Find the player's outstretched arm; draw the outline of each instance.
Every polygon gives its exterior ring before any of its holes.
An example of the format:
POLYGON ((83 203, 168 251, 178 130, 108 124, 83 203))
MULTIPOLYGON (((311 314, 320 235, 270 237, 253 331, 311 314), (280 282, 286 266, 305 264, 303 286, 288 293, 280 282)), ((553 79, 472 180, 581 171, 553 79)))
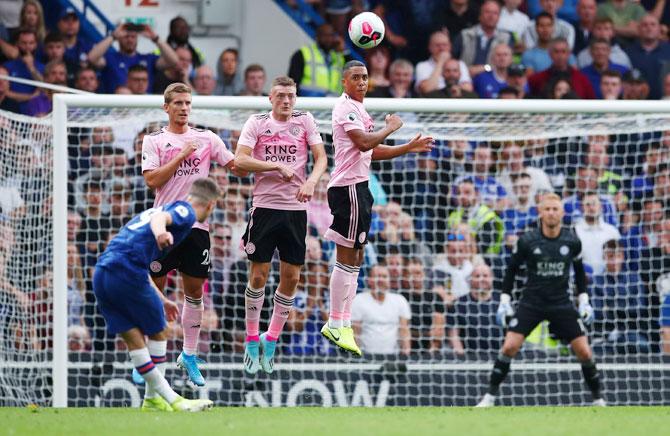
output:
POLYGON ((362 152, 366 152, 375 148, 385 141, 387 137, 402 127, 403 123, 399 116, 394 114, 392 115, 387 115, 385 119, 386 124, 385 127, 375 132, 366 132, 361 129, 356 129, 347 131, 347 134, 356 147, 362 152))
POLYGON ((392 159, 399 156, 410 153, 416 153, 429 152, 433 147, 434 138, 427 136, 423 136, 419 133, 409 142, 398 146, 380 145, 373 150, 372 160, 385 160, 392 159))
POLYGON ((277 163, 266 162, 253 158, 251 154, 253 149, 249 147, 238 144, 235 155, 234 165, 237 170, 252 172, 258 172, 279 171, 285 180, 290 180, 293 176, 293 170, 283 164, 277 163))
POLYGON ((303 202, 310 201, 314 193, 315 188, 324 172, 327 170, 327 155, 323 143, 319 143, 311 146, 312 153, 314 157, 314 163, 312 172, 308 178, 301 187, 297 195, 298 201, 303 202))
POLYGON ((162 250, 171 246, 174 242, 173 235, 167 230, 167 226, 172 223, 172 216, 166 212, 158 212, 151 217, 150 226, 156 240, 158 246, 162 250))
POLYGON ((190 142, 171 160, 163 166, 156 168, 152 170, 144 171, 143 175, 148 187, 152 189, 160 188, 167 183, 177 170, 182 161, 192 154, 197 149, 198 145, 194 142, 190 142))

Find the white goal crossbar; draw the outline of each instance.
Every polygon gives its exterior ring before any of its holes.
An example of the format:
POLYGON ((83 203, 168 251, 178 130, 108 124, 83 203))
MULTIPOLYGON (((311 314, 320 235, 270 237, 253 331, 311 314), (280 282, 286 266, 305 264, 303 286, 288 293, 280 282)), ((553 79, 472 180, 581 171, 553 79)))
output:
MULTIPOLYGON (((51 363, 53 380, 53 407, 68 407, 68 365, 77 365, 68 362, 67 326, 67 261, 68 133, 68 113, 71 108, 142 108, 155 110, 163 106, 163 96, 93 95, 75 95, 55 94, 53 108, 53 205, 53 359, 51 363)), ((546 114, 555 113, 629 113, 643 121, 647 114, 670 114, 670 101, 538 100, 416 99, 366 99, 365 104, 369 111, 387 112, 448 113, 497 113, 501 114, 530 113, 546 114)), ((193 109, 254 110, 266 110, 270 108, 268 97, 216 97, 194 96, 193 109)), ((462 369, 481 371, 487 369, 491 365, 428 364, 424 367, 419 364, 407 369, 423 371, 446 371, 462 369)), ((337 98, 298 98, 297 109, 329 111, 333 106, 337 98)), ((645 365, 641 370, 669 370, 668 365, 649 367, 645 365)), ((559 369, 574 370, 576 365, 561 364, 559 369)), ((450 126, 446 124, 444 128, 448 130, 450 126)), ((218 369, 228 369, 227 365, 218 369)), ((423 133, 431 134, 429 130, 423 133)))

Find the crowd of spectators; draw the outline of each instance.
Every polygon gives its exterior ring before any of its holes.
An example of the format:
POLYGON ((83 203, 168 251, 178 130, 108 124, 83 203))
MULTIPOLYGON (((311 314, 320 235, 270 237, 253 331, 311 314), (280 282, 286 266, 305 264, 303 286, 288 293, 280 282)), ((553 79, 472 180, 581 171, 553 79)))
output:
MULTIPOLYGON (((591 336, 598 352, 670 352, 670 191, 670 130, 644 134, 590 135, 496 142, 438 141, 433 154, 373 164, 370 185, 375 201, 371 231, 352 315, 362 349, 369 354, 453 353, 458 356, 498 350, 503 332, 494 320, 504 266, 520 234, 537 224, 537 201, 545 192, 557 192, 564 197, 565 224, 574 228, 582 242, 596 316, 591 336)), ((670 50, 658 18, 665 12, 662 0, 646 13, 640 4, 617 0, 597 5, 594 0, 582 0, 561 6, 560 0, 528 1, 523 13, 519 0, 471 2, 452 0, 444 11, 436 12, 444 2, 421 2, 438 8, 427 15, 410 7, 411 2, 376 1, 375 11, 386 18, 389 44, 366 53, 373 97, 553 98, 659 98, 663 93, 665 55, 670 62, 670 50), (411 33, 423 20, 430 20, 432 32, 411 33), (404 13, 408 21, 401 27, 397 14, 404 13), (423 36, 424 50, 412 50, 423 36)), ((263 95, 266 76, 261 63, 241 67, 237 49, 223 50, 214 71, 189 40, 188 22, 175 17, 165 42, 149 26, 138 29, 122 25, 101 41, 90 43, 79 38, 79 15, 65 8, 52 32, 45 31, 38 1, 25 1, 22 25, 0 43, 6 62, 0 71, 93 92, 159 93, 172 81, 188 81, 199 95, 263 95), (155 42, 160 53, 136 53, 139 36, 155 42)), ((91 290, 92 268, 108 241, 131 216, 151 206, 154 199, 140 172, 142 138, 160 128, 159 124, 140 125, 134 138, 111 126, 71 129, 69 150, 68 285, 70 349, 110 351, 122 346, 106 336, 91 290)), ((244 290, 247 280, 247 260, 238 245, 246 226, 252 179, 231 177, 220 167, 211 172, 226 193, 211 218, 212 269, 205 291, 201 352, 242 351, 244 338, 244 290)), ((336 352, 318 332, 328 313, 328 272, 333 260, 333 246, 321 237, 331 221, 324 175, 309 206, 307 254, 296 303, 280 344, 285 355, 330 355, 336 352)), ((32 310, 28 298, 6 272, 17 240, 25 236, 12 225, 37 211, 26 211, 26 191, 1 179, 0 307, 10 307, 2 315, 19 321, 13 314, 32 310)), ((302 95, 338 93, 338 83, 319 77, 319 62, 336 67, 347 59, 336 13, 330 22, 319 27, 315 44, 298 49, 290 60, 289 73, 296 77, 302 95)), ((49 113, 52 91, 0 81, 0 108, 36 115, 49 113)), ((48 346, 34 338, 48 335, 16 320, 2 326, 17 347, 48 346)), ((527 346, 546 350, 559 347, 551 337, 532 339, 527 346)), ((183 299, 179 282, 171 275, 167 293, 178 303, 183 299)), ((240 132, 215 129, 232 150, 240 132)), ((177 350, 181 329, 175 326, 170 346, 177 350)), ((267 288, 273 291, 279 278, 271 276, 267 288)), ((43 272, 42 280, 47 288, 51 276, 43 272)), ((34 210, 45 204, 30 202, 34 210)))
MULTIPOLYGON (((494 321, 504 268, 520 234, 537 225, 537 203, 545 192, 558 192, 564 197, 565 223, 580 237, 596 316, 590 335, 600 353, 668 352, 669 326, 670 219, 667 213, 670 202, 670 130, 641 135, 601 135, 507 142, 439 141, 432 156, 417 155, 400 162, 374 163, 370 181, 375 201, 370 235, 352 315, 361 345, 369 354, 399 355, 426 354, 463 356, 497 350, 504 332, 494 321), (629 154, 615 155, 621 147, 628 148, 629 154), (537 159, 550 153, 554 159, 537 159)), ((70 131, 70 190, 68 221, 68 288, 70 345, 72 350, 113 350, 123 345, 107 337, 91 291, 91 276, 97 258, 118 229, 135 214, 151 206, 154 197, 138 171, 142 138, 159 127, 151 122, 138 133, 130 149, 121 145, 110 126, 70 131)), ((205 317, 202 324, 201 353, 244 350, 244 288, 247 282, 247 261, 238 244, 245 230, 251 199, 251 179, 231 176, 222 168, 214 167, 211 174, 226 191, 211 218, 212 268, 205 290, 205 317)), ((280 348, 285 355, 333 355, 336 351, 320 336, 320 328, 328 313, 328 279, 335 248, 321 237, 332 219, 326 201, 327 174, 317 187, 308 211, 307 259, 293 310, 280 348)), ((12 230, 41 205, 27 200, 23 184, 2 189, 3 243, 0 247, 0 273, 8 278, 7 268, 22 236, 12 230)), ((14 312, 30 311, 30 300, 23 296, 19 284, 7 279, 2 295, 15 299, 14 312)), ((23 332, 17 346, 30 347, 35 326, 14 323, 4 327, 23 332)), ((534 338, 527 346, 547 351, 561 348, 550 336, 534 338)), ((170 276, 167 294, 179 303, 183 297, 178 278, 170 276)), ((214 129, 234 149, 238 131, 214 129)), ((178 350, 180 329, 175 325, 170 346, 178 350)), ((278 277, 270 277, 267 296, 278 284, 278 277)), ((43 283, 51 279, 45 272, 43 283)))
MULTIPOLYGON (((363 10, 372 10, 385 19, 387 33, 381 46, 363 53, 370 72, 370 96, 392 98, 520 98, 657 99, 670 97, 670 50, 667 21, 669 8, 665 0, 634 1, 630 0, 546 0, 424 1, 419 4, 394 0, 310 0, 311 5, 324 16, 326 22, 318 26, 314 43, 297 48, 288 61, 288 75, 298 83, 300 95, 311 96, 338 95, 341 91, 341 66, 354 55, 346 49, 346 19, 363 10)), ((41 3, 36 0, 26 0, 16 12, 16 23, 0 25, 0 72, 14 77, 73 87, 88 92, 131 94, 161 94, 168 84, 179 81, 191 85, 198 95, 263 95, 267 82, 262 58, 243 67, 237 47, 226 48, 209 66, 203 54, 190 40, 189 23, 179 15, 170 21, 168 37, 164 39, 147 24, 122 23, 100 41, 91 41, 81 34, 80 14, 73 8, 61 9, 54 29, 46 29, 41 3), (137 52, 139 38, 145 38, 157 45, 154 53, 137 52)), ((0 85, 0 108, 33 116, 40 116, 50 113, 53 91, 15 82, 0 85)))

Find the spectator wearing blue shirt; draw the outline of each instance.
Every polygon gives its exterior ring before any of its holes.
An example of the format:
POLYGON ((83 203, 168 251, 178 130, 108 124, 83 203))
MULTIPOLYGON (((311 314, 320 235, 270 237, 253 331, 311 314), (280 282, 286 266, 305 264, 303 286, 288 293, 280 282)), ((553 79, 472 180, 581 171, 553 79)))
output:
POLYGON ((641 255, 644 249, 654 248, 659 246, 663 231, 661 226, 664 214, 664 204, 659 200, 650 197, 642 202, 640 217, 640 222, 634 225, 622 232, 622 243, 626 251, 626 259, 631 270, 639 270, 641 255))
POLYGON ((449 330, 448 336, 451 347, 457 355, 462 355, 468 352, 488 352, 499 349, 501 343, 502 329, 496 322, 496 313, 498 305, 498 296, 493 294, 493 274, 490 267, 483 263, 474 267, 469 279, 470 293, 456 300, 451 310, 452 326, 449 330))
POLYGON ((480 98, 497 98, 499 91, 503 88, 507 87, 507 69, 512 63, 512 51, 508 44, 503 43, 499 43, 492 48, 492 68, 475 76, 473 82, 474 88, 480 98))
POLYGON ((548 53, 548 47, 554 32, 554 17, 550 14, 546 12, 542 12, 535 18, 534 22, 537 38, 535 47, 528 48, 524 51, 521 57, 521 63, 530 69, 531 73, 544 70, 551 66, 551 60, 548 53))
MULTIPOLYGON (((58 32, 62 35, 65 45, 64 59, 68 65, 73 64, 83 67, 88 65, 88 52, 92 49, 93 45, 91 41, 79 35, 80 29, 80 23, 79 16, 74 8, 68 7, 61 11, 57 24, 58 32)), ((73 74, 74 70, 69 72, 73 74)))
POLYGON ((508 207, 509 199, 506 190, 496 180, 491 174, 491 170, 493 163, 491 149, 485 145, 480 145, 474 150, 473 172, 470 174, 465 174, 459 177, 454 181, 453 186, 457 186, 463 181, 469 181, 474 185, 481 201, 495 211, 501 211, 508 207))
MULTIPOLYGON (((552 62, 548 52, 548 48, 554 33, 554 17, 550 14, 546 12, 541 12, 534 20, 536 32, 538 36, 536 46, 525 51, 521 58, 521 63, 530 70, 530 74, 548 69, 551 66, 552 62)), ((573 66, 576 62, 574 55, 570 54, 569 64, 573 66)))
POLYGON ((502 212, 502 217, 505 228, 505 245, 510 252, 515 245, 520 235, 537 222, 538 217, 537 208, 532 205, 533 201, 532 190, 532 179, 528 173, 522 172, 516 176, 513 182, 513 188, 514 198, 512 206, 506 209, 502 212))
POLYGON ((592 278, 593 282, 591 300, 594 310, 594 328, 597 335, 601 335, 606 342, 607 347, 622 352, 649 352, 649 344, 646 332, 649 317, 647 299, 647 291, 638 272, 629 270, 626 266, 624 250, 618 242, 613 240, 606 243, 603 248, 605 264, 605 270, 599 274, 595 274, 592 278))
MULTIPOLYGON (((563 203, 565 212, 564 219, 564 224, 568 226, 572 225, 578 219, 583 217, 581 200, 584 193, 590 191, 598 191, 598 182, 597 173, 594 168, 586 166, 579 166, 575 175, 575 193, 563 199, 563 203)), ((610 196, 605 195, 601 195, 600 199, 602 207, 602 216, 604 221, 617 227, 619 224, 618 216, 616 208, 610 196)))
POLYGON ((647 80, 649 85, 649 98, 654 99, 658 99, 662 96, 661 87, 662 69, 670 60, 670 43, 661 40, 661 33, 660 24, 657 18, 650 14, 643 17, 639 23, 639 35, 636 41, 627 47, 627 53, 634 68, 638 69, 647 80))
POLYGON ((600 87, 601 78, 604 71, 617 71, 622 75, 629 71, 625 66, 610 62, 611 45, 606 39, 593 39, 589 45, 589 50, 594 63, 580 70, 584 73, 590 81, 595 93, 596 98, 602 99, 603 97, 600 87))
MULTIPOLYGON (((562 19, 572 23, 578 22, 579 18, 577 11, 578 0, 563 0, 562 2, 558 0, 559 8, 557 14, 562 19)), ((539 0, 527 0, 526 5, 527 11, 530 17, 534 18, 543 10, 539 0)))
POLYGON ((643 165, 642 174, 634 177, 631 184, 630 195, 634 201, 639 201, 653 196, 654 188, 654 177, 657 172, 667 171, 668 167, 667 162, 669 157, 667 149, 658 143, 652 143, 646 153, 643 165))
POLYGON ((165 68, 177 66, 179 59, 174 50, 164 41, 147 25, 135 25, 128 22, 117 27, 114 32, 106 37, 94 46, 88 54, 88 61, 97 68, 102 69, 102 80, 108 93, 114 93, 118 87, 126 84, 129 68, 138 64, 143 65, 147 68, 149 75, 149 89, 153 89, 153 74, 155 69, 165 70, 165 68), (137 52, 138 32, 141 28, 140 34, 155 43, 160 50, 160 56, 151 53, 143 54, 137 52), (114 40, 119 40, 119 51, 110 50, 114 40))
MULTIPOLYGON (((39 81, 43 80, 44 65, 35 58, 35 54, 37 47, 37 37, 34 30, 22 28, 18 30, 16 46, 19 48, 19 58, 6 62, 4 65, 8 71, 10 76, 20 78, 39 81)), ((8 96, 19 103, 19 108, 21 113, 25 113, 27 101, 36 95, 37 90, 34 86, 15 82, 11 82, 8 96)))

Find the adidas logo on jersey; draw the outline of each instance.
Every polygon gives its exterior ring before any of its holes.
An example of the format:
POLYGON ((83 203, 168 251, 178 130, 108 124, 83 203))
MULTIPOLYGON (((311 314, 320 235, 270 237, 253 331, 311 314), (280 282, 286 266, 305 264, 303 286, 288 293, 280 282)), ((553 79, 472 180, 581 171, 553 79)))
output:
POLYGON ((272 133, 273 132, 269 129, 268 129, 262 134, 267 135, 271 135, 272 133))
POLYGON ((533 254, 540 255, 538 254, 542 254, 541 249, 538 247, 534 249, 533 254))
POLYGON ((165 148, 169 148, 172 147, 172 144, 168 142, 165 146, 165 148))

